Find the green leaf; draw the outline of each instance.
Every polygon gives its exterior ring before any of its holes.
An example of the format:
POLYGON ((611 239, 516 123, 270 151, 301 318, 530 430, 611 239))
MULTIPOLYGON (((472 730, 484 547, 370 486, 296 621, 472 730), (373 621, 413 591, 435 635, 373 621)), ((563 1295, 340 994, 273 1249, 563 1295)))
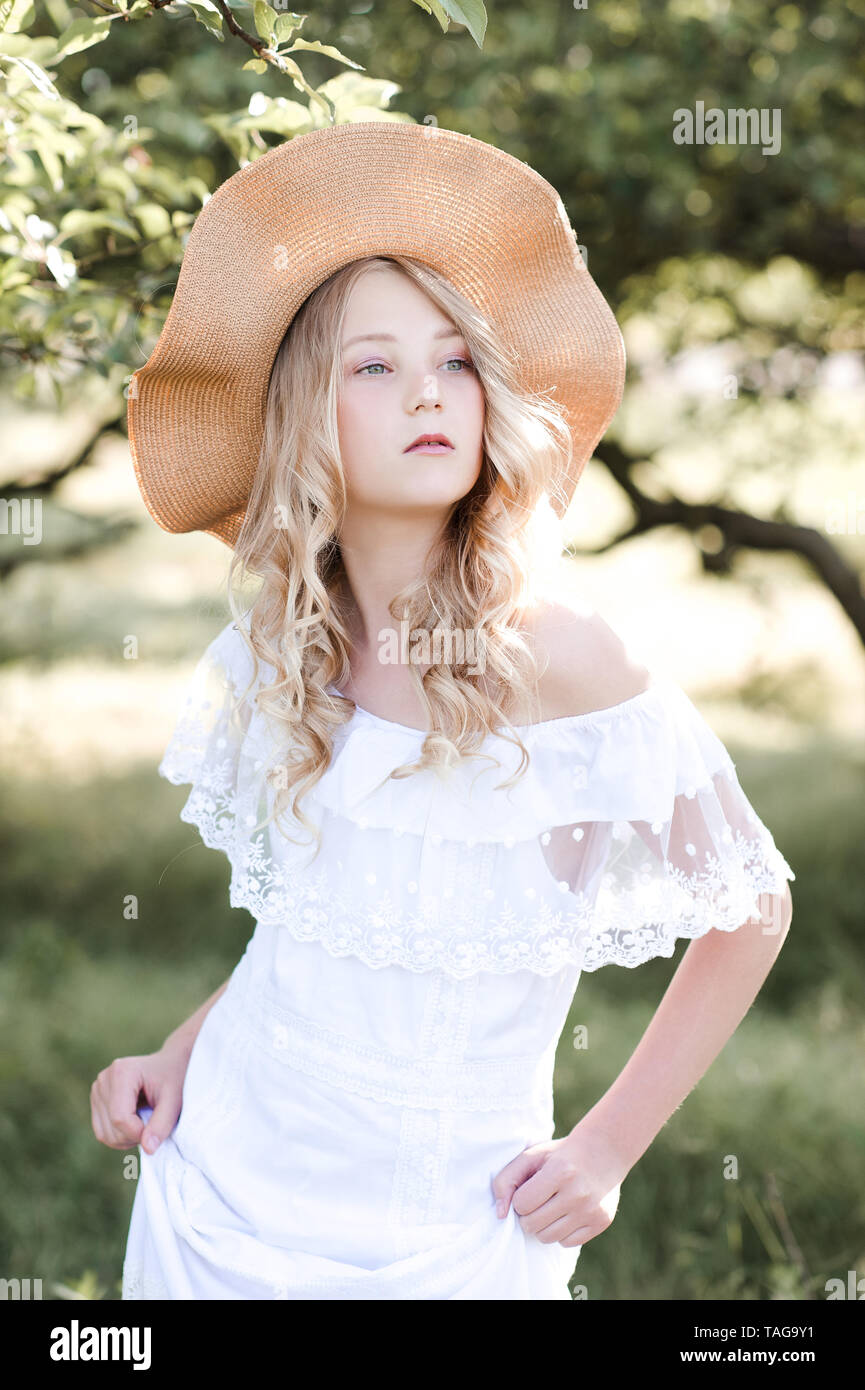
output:
POLYGON ((340 116, 340 120, 352 123, 365 123, 375 121, 385 123, 418 124, 412 118, 404 113, 383 111, 379 108, 359 105, 354 107, 344 117, 340 116))
POLYGON ((264 0, 255 0, 254 9, 254 20, 256 30, 259 36, 269 44, 274 40, 276 22, 278 17, 276 11, 264 0))
POLYGON ((285 70, 291 76, 295 86, 306 93, 309 97, 320 105, 325 105, 324 100, 308 83, 304 77, 302 71, 294 60, 280 53, 280 61, 285 70))
POLYGON ((133 216, 140 222, 143 234, 150 240, 171 233, 173 229, 168 213, 164 207, 154 202, 147 202, 138 205, 132 209, 133 216))
POLYGON ((399 85, 388 80, 359 75, 353 72, 341 72, 318 88, 319 93, 335 103, 341 118, 345 118, 347 114, 357 107, 372 108, 385 108, 395 94, 403 90, 399 85))
POLYGON ((68 163, 72 163, 84 155, 84 148, 81 141, 67 130, 62 129, 56 122, 48 120, 34 109, 31 113, 29 127, 35 142, 36 138, 44 141, 57 157, 68 163))
POLYGON ((268 64, 265 60, 259 59, 252 59, 242 64, 242 70, 251 70, 259 74, 264 72, 268 69, 268 64))
POLYGON ((69 237, 79 236, 100 228, 108 228, 137 240, 139 233, 133 224, 118 215, 105 210, 91 211, 80 209, 72 209, 64 215, 59 224, 59 235, 54 239, 59 242, 69 237))
POLYGON ((6 162, 3 175, 4 184, 8 187, 25 188, 37 182, 39 178, 38 171, 29 153, 22 149, 15 149, 10 146, 5 152, 6 162))
POLYGON ((63 166, 55 150, 47 140, 37 137, 32 140, 33 147, 40 158, 47 174, 50 185, 55 192, 61 191, 63 187, 63 166))
POLYGON ((52 100, 59 100, 60 96, 47 74, 43 69, 26 57, 17 57, 10 54, 2 55, 6 61, 16 64, 22 68, 37 89, 52 100))
MULTIPOLYGON (((196 175, 184 179, 177 191, 177 197, 184 197, 188 195, 197 198, 202 207, 211 194, 211 190, 203 179, 196 175)), ((172 214, 172 224, 175 228, 179 226, 186 227, 190 216, 188 211, 174 210, 172 214)))
MULTIPOLYGON (((128 171, 118 163, 106 163, 99 168, 95 179, 100 189, 113 190, 120 194, 124 202, 129 203, 137 199, 138 193, 134 180, 128 171)), ((117 205, 110 197, 99 200, 107 206, 117 205)))
POLYGON ((3 0, 0 4, 0 30, 10 33, 15 33, 30 27, 34 20, 34 8, 32 0, 3 0))
MULTIPOLYGON (((0 54, 6 54, 18 56, 26 56, 33 59, 35 45, 41 42, 44 48, 44 40, 35 40, 26 34, 0 32, 0 54)), ((49 51, 53 57, 55 49, 55 41, 51 40, 49 51)))
POLYGON ((108 37, 112 22, 109 16, 92 19, 78 19, 58 38, 56 50, 52 56, 52 62, 56 62, 71 55, 84 50, 108 37))
MULTIPOLYGON (((481 0, 442 0, 442 7, 454 21, 463 25, 468 29, 477 46, 481 49, 487 24, 487 17, 485 8, 481 0)), ((433 4, 437 6, 437 0, 433 0, 433 4)))
POLYGON ((188 7, 193 13, 197 21, 201 23, 223 43, 225 40, 223 30, 223 17, 210 0, 186 0, 188 7))
MULTIPOLYGON (((308 107, 287 98, 265 99, 263 104, 256 106, 254 115, 245 109, 231 117, 210 117, 206 120, 224 136, 229 127, 233 132, 244 131, 268 131, 288 137, 308 130, 310 126, 310 112, 308 107)), ((256 93, 260 99, 264 94, 256 93)))
POLYGON ((346 57, 332 45, 323 44, 317 41, 309 41, 298 39, 284 52, 290 52, 299 49, 313 51, 334 58, 350 67, 360 71, 366 71, 361 65, 346 57))
POLYGON ((280 12, 276 18, 275 32, 278 43, 288 40, 294 31, 302 26, 306 16, 299 14, 284 12, 280 12))
POLYGON ((7 292, 22 284, 29 283, 32 273, 32 261, 30 271, 22 269, 23 263, 21 259, 15 258, 0 262, 0 293, 7 292))
POLYGON ((429 0, 429 4, 424 0, 413 0, 417 4, 426 12, 433 15, 438 21, 443 32, 447 32, 450 22, 447 14, 438 0, 429 0))

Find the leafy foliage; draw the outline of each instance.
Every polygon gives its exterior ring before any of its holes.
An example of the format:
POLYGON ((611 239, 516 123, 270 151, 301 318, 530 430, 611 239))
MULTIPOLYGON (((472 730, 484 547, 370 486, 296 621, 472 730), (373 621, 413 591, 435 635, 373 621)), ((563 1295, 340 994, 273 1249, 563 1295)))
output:
MULTIPOLYGON (((634 509, 634 524, 610 535, 610 544, 653 525, 681 525, 697 539, 701 562, 715 574, 729 573, 742 546, 792 550, 830 589, 865 643, 865 604, 860 577, 865 516, 817 531, 796 507, 795 496, 813 494, 807 471, 823 469, 826 515, 841 512, 864 423, 865 153, 860 137, 865 85, 859 39, 865 1, 673 0, 648 8, 633 0, 600 0, 584 8, 554 0, 498 0, 491 26, 480 0, 321 4, 313 17, 258 0, 88 0, 98 13, 85 17, 66 0, 3 0, 0 4, 0 102, 7 156, 0 174, 0 378, 23 401, 53 397, 62 410, 100 376, 117 397, 116 425, 122 428, 129 377, 149 356, 166 317, 189 230, 206 199, 225 178, 278 142, 337 121, 417 121, 465 130, 531 163, 560 191, 589 267, 621 322, 630 358, 626 400, 598 454, 634 509), (782 131, 777 155, 754 143, 674 140, 676 117, 703 108, 777 113, 782 131), (636 480, 648 461, 652 497, 675 497, 676 513, 657 511, 636 480), (727 508, 707 525, 696 507, 711 500, 727 508)), ((0 574, 27 558, 7 547, 0 574)))

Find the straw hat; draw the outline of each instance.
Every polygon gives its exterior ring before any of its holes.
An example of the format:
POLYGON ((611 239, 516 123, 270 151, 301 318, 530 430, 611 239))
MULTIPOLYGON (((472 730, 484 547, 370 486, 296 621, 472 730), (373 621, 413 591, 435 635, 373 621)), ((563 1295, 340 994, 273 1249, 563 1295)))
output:
POLYGON ((587 270, 561 200, 553 187, 526 163, 472 136, 433 126, 376 121, 330 126, 294 137, 245 166, 225 181, 205 204, 192 227, 165 326, 147 363, 132 375, 128 395, 128 430, 134 469, 146 506, 159 525, 171 532, 203 531, 235 546, 259 459, 271 367, 285 332, 303 302, 329 275, 350 261, 375 254, 409 255, 441 272, 491 323, 517 360, 521 381, 529 391, 546 391, 564 407, 575 445, 570 473, 561 482, 568 502, 586 462, 619 406, 625 375, 624 343, 615 318, 587 270))

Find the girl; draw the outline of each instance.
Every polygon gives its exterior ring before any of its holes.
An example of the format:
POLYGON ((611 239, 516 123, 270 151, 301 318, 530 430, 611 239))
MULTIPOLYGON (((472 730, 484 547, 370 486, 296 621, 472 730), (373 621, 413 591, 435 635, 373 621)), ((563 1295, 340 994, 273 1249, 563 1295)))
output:
POLYGON ((680 688, 633 660, 601 617, 551 600, 539 576, 555 503, 562 511, 621 394, 622 340, 581 259, 558 196, 533 170, 468 137, 428 127, 367 124, 331 128, 289 141, 227 180, 196 221, 163 337, 130 393, 130 441, 146 504, 167 530, 202 529, 232 544, 228 622, 201 658, 159 773, 192 789, 180 815, 231 860, 231 903, 250 910, 256 927, 230 979, 152 1055, 115 1060, 93 1083, 95 1136, 114 1148, 140 1144, 141 1166, 123 1269, 123 1299, 566 1299, 581 1247, 612 1223, 624 1178, 739 1024, 778 953, 790 922, 789 867, 743 793, 728 753, 680 688), (694 938, 644 1037, 618 1079, 567 1136, 553 1140, 553 1058, 582 970, 672 955, 677 936, 694 938), (255 574, 259 589, 245 613, 230 588, 236 570, 255 574))

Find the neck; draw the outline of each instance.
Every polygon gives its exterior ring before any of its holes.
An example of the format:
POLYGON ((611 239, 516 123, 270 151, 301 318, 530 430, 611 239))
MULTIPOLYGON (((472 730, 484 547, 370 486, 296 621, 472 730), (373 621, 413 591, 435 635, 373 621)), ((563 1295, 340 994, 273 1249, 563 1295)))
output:
POLYGON ((357 523, 345 527, 340 537, 340 546, 348 587, 350 636, 354 653, 361 659, 374 662, 384 641, 384 633, 399 635, 399 614, 395 619, 388 607, 398 593, 422 574, 428 555, 440 532, 441 517, 419 519, 408 525, 404 516, 384 519, 377 513, 375 524, 357 523))

